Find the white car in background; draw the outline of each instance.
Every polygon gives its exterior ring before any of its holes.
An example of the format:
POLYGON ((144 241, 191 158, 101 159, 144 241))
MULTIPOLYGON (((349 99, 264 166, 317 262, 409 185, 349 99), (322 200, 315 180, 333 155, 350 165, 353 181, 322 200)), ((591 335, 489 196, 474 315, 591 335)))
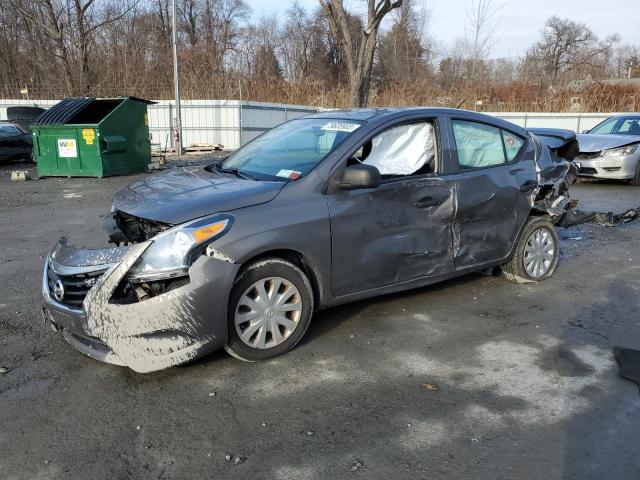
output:
POLYGON ((606 179, 629 180, 632 185, 640 185, 640 114, 627 114, 610 117, 586 132, 577 135, 579 146, 579 153, 574 160, 579 168, 579 176, 606 179))

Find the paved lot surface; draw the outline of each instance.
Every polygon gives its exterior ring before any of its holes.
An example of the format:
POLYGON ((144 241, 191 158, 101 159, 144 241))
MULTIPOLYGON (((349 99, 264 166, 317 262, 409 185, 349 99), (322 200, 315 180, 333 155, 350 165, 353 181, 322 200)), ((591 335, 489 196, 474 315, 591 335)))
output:
MULTIPOLYGON (((640 394, 636 386, 619 378, 611 350, 614 345, 640 348, 640 221, 616 228, 588 225, 562 231, 562 258, 555 277, 538 285, 514 285, 499 277, 472 275, 440 285, 327 310, 317 315, 304 342, 288 355, 266 363, 246 364, 219 353, 189 365, 145 376, 81 356, 41 322, 39 310, 42 259, 59 236, 67 235, 78 245, 101 245, 100 216, 108 212, 112 192, 136 177, 105 179, 49 179, 19 183, 9 182, 7 169, 0 169, 0 366, 12 368, 0 377, 0 479, 249 478, 329 478, 604 479, 638 479, 640 475, 640 394)), ((591 207, 617 211, 640 204, 640 189, 625 184, 576 184, 573 194, 591 207)))

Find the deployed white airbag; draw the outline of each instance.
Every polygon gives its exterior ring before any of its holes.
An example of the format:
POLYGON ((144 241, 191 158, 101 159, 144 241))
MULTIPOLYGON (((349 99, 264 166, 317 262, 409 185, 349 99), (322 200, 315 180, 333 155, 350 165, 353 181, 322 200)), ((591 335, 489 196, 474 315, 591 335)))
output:
POLYGON ((434 129, 432 123, 414 123, 395 127, 385 131, 373 138, 371 152, 362 163, 377 167, 382 175, 410 175, 418 171, 427 163, 431 164, 435 154, 434 129))

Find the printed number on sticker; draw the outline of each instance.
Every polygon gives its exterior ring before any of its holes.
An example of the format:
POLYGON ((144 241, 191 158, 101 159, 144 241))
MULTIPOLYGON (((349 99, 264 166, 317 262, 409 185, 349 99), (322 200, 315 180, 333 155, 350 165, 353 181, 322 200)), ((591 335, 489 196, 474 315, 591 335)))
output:
POLYGON ((351 123, 335 122, 331 122, 324 125, 320 130, 329 131, 352 132, 361 126, 358 124, 351 123))

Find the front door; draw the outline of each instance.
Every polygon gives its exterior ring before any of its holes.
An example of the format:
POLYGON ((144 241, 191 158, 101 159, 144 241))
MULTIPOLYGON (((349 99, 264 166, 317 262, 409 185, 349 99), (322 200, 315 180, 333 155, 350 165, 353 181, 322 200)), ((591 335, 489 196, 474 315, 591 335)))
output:
POLYGON ((451 227, 455 205, 455 191, 452 182, 439 176, 433 171, 437 163, 438 152, 435 128, 416 126, 414 122, 409 133, 396 129, 386 131, 384 141, 376 141, 376 137, 364 144, 365 158, 359 158, 360 162, 375 165, 383 175, 383 182, 377 189, 339 190, 328 195, 332 242, 332 292, 337 297, 413 280, 425 276, 449 272, 453 269, 451 227), (424 155, 423 144, 428 151, 424 155))

